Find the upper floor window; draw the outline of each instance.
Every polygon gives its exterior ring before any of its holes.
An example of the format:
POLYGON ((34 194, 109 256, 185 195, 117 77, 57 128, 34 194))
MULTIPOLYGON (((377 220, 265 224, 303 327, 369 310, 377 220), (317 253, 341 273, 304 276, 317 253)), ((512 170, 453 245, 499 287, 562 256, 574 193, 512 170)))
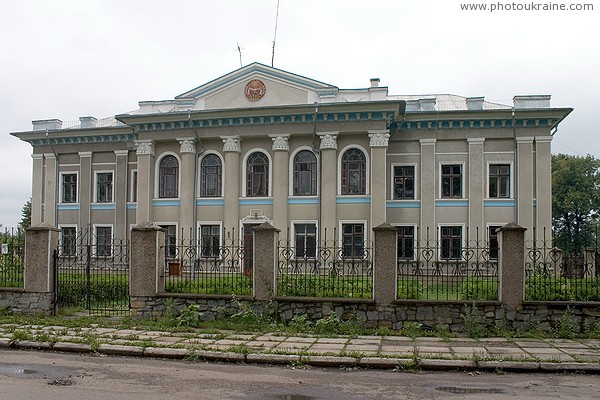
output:
POLYGON ((309 150, 303 150, 298 152, 294 158, 293 169, 293 194, 298 196, 307 195, 317 195, 317 160, 315 154, 309 150))
POLYGON ((62 174, 62 199, 61 199, 63 203, 77 203, 77 174, 62 174))
POLYGON ((462 165, 458 164, 454 164, 450 165, 442 165, 441 170, 441 198, 462 198, 462 165))
POLYGON ((106 172, 104 173, 96 173, 96 202, 101 203, 107 203, 113 202, 113 172, 106 172))
POLYGON ((394 166, 394 199, 415 199, 415 166, 394 166))
POLYGON ((222 166, 221 159, 215 154, 209 154, 202 158, 200 169, 200 197, 219 197, 222 195, 221 191, 222 183, 222 166))
POLYGON ((178 184, 179 164, 177 158, 172 155, 167 155, 160 160, 159 171, 159 198, 174 198, 178 197, 178 184))
POLYGON ((350 149, 343 154, 341 162, 341 194, 346 195, 362 195, 366 194, 366 158, 363 152, 358 149, 350 149))
POLYGON ((254 152, 248 157, 247 164, 247 186, 246 195, 249 197, 263 197, 268 196, 269 178, 269 161, 267 155, 261 152, 254 152))
POLYGON ((489 164, 489 198, 510 198, 510 165, 506 164, 489 164))

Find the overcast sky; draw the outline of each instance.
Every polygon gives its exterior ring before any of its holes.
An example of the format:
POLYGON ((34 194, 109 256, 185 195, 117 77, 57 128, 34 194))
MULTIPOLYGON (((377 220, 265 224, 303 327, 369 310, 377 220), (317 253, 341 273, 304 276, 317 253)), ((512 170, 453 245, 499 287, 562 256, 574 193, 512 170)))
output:
MULTIPOLYGON (((486 100, 510 101, 516 94, 552 94, 552 107, 572 107, 576 110, 561 124, 552 144, 553 152, 600 156, 597 121, 600 87, 600 0, 583 0, 594 7, 594 11, 462 11, 459 0, 432 1, 366 0, 280 0, 274 66, 343 88, 368 87, 370 78, 378 77, 391 94, 423 94, 448 93, 466 96, 485 96, 486 100)), ((137 109, 137 101, 168 99, 241 67, 236 43, 241 44, 243 65, 257 61, 270 66, 277 0, 200 1, 98 0, 25 1, 5 0, 0 3, 0 225, 15 226, 20 220, 21 208, 31 195, 31 146, 11 136, 10 132, 31 130, 31 120, 55 118, 74 122, 81 116, 105 117, 137 109)))

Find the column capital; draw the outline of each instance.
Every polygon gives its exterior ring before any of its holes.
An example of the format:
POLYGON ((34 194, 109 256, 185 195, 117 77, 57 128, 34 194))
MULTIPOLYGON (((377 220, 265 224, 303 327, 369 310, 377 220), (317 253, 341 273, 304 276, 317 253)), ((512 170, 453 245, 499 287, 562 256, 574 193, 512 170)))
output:
POLYGON ((485 141, 485 138, 467 138, 467 141, 469 145, 483 145, 485 141))
POLYGON ((189 138, 179 138, 175 139, 180 143, 180 153, 196 153, 196 139, 192 137, 187 137, 189 138))
POLYGON ((534 138, 533 136, 530 136, 526 137, 517 137, 516 140, 518 144, 532 144, 534 140, 534 138))
POLYGON ((127 156, 129 152, 129 150, 114 150, 115 155, 118 156, 127 156))
POLYGON ((273 142, 272 149, 274 151, 289 151, 289 134, 281 135, 269 134, 271 135, 267 135, 272 138, 273 142))
POLYGON ((420 144, 423 145, 435 145, 437 140, 435 139, 420 139, 420 144))
POLYGON ((548 143, 552 142, 553 138, 552 136, 536 136, 535 139, 536 143, 548 143))
POLYGON ((369 130, 368 135, 370 140, 369 143, 370 147, 387 147, 390 137, 389 130, 369 130))
POLYGON ((337 151, 337 135, 339 134, 339 130, 335 132, 319 132, 317 133, 320 138, 321 142, 320 143, 320 148, 321 150, 326 149, 336 149, 337 151))
POLYGON ((134 142, 137 148, 135 153, 139 156, 140 155, 150 155, 154 156, 155 154, 155 142, 152 140, 139 140, 134 142))
POLYGON ((44 155, 42 154, 31 154, 32 159, 37 160, 42 160, 44 157, 44 155))
POLYGON ((226 152, 241 152, 241 147, 240 143, 241 141, 240 137, 236 135, 237 136, 222 136, 220 137, 224 143, 223 147, 223 151, 226 152))
POLYGON ((86 151, 84 152, 78 152, 79 157, 82 158, 86 157, 90 157, 92 156, 92 152, 90 151, 86 151))

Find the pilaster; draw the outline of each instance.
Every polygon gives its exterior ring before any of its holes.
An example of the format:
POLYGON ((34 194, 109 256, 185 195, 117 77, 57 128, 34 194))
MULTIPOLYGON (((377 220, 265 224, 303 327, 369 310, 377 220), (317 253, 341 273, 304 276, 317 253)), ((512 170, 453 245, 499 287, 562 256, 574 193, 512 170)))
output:
MULTIPOLYGON (((240 173, 241 169, 240 160, 241 147, 240 142, 241 140, 239 136, 222 136, 224 157, 224 204, 224 227, 228 232, 234 227, 236 233, 239 222, 239 202, 241 182, 240 179, 240 173)), ((232 240, 237 240, 233 236, 232 240)))
POLYGON ((435 198, 437 197, 436 188, 436 160, 435 155, 436 139, 420 139, 421 150, 420 169, 420 184, 421 216, 421 231, 422 235, 426 234, 428 227, 431 232, 435 232, 435 198))
POLYGON ((45 164, 45 183, 43 223, 46 223, 55 226, 56 224, 57 187, 57 157, 52 153, 44 154, 45 164))
POLYGON ((545 227, 547 232, 551 232, 552 222, 552 183, 551 146, 552 136, 539 136, 535 138, 535 171, 534 175, 535 179, 535 214, 536 218, 535 223, 536 231, 541 235, 545 227))
POLYGON ((274 226, 283 229, 284 232, 287 232, 288 222, 288 211, 289 171, 289 135, 269 135, 273 141, 272 149, 273 151, 273 183, 272 187, 273 203, 273 220, 274 226))
POLYGON ((516 223, 523 227, 527 228, 526 237, 526 241, 533 238, 534 217, 533 200, 534 183, 533 176, 534 170, 533 147, 534 137, 517 137, 517 170, 516 172, 518 193, 517 194, 517 219, 516 223))
POLYGON ((195 191, 196 173, 197 169, 196 164, 197 160, 196 143, 196 138, 179 138, 177 139, 180 144, 180 154, 181 160, 180 177, 179 198, 180 198, 179 217, 180 228, 182 231, 183 239, 192 240, 195 236, 193 230, 195 223, 194 211, 196 194, 195 191))
POLYGON ((31 222, 32 226, 38 225, 42 223, 43 215, 43 197, 42 197, 44 181, 44 165, 43 154, 32 154, 33 164, 32 189, 31 222))
POLYGON ((320 221, 321 219, 321 239, 335 239, 333 233, 337 223, 337 211, 336 207, 337 183, 337 136, 340 132, 322 132, 318 133, 320 140, 321 172, 321 190, 320 194, 321 210, 320 221))
POLYGON ((141 141, 135 141, 138 164, 138 179, 137 196, 136 223, 148 222, 153 220, 152 203, 152 199, 154 195, 155 153, 155 142, 151 140, 145 140, 141 141))
POLYGON ((79 183, 79 202, 80 206, 79 213, 79 226, 84 229, 91 223, 91 204, 93 193, 94 178, 92 175, 92 152, 89 151, 85 152, 79 152, 80 164, 79 183))
POLYGON ((127 238, 128 225, 127 216, 127 199, 128 177, 128 150, 115 150, 116 164, 114 192, 115 204, 115 238, 119 239, 123 239, 127 238))
POLYGON ((483 154, 484 154, 484 138, 468 138, 469 159, 468 172, 468 190, 467 194, 469 201, 469 232, 470 238, 476 238, 477 227, 479 229, 479 239, 485 239, 484 218, 484 206, 483 208, 485 193, 485 170, 483 154))
POLYGON ((370 192, 371 198, 371 226, 378 226, 386 221, 387 171, 387 151, 390 135, 388 130, 368 131, 371 154, 370 182, 371 186, 370 192))

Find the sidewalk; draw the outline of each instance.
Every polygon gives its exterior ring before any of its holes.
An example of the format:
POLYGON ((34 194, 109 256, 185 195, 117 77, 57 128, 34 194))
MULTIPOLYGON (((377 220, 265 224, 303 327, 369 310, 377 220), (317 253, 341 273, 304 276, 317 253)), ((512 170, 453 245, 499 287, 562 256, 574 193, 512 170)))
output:
POLYGON ((200 333, 180 333, 137 330, 123 330, 97 327, 81 328, 68 328, 61 326, 29 326, 8 324, 0 326, 0 349, 24 349, 179 359, 288 365, 295 366, 306 365, 326 367, 358 367, 402 370, 407 369, 440 370, 461 369, 529 371, 584 371, 600 373, 600 339, 569 339, 489 338, 484 339, 423 337, 414 338, 399 336, 318 337, 314 336, 292 336, 277 333, 259 334, 239 334, 224 332, 210 334, 200 333))

